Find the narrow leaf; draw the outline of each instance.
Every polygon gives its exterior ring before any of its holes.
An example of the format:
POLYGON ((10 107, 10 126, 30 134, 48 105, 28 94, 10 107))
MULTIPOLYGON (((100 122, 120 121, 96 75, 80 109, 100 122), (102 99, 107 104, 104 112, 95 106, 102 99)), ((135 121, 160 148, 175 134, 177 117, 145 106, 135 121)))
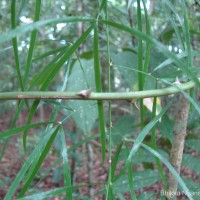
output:
MULTIPOLYGON (((162 182, 163 185, 165 190, 167 189, 167 185, 166 180, 163 169, 162 168, 160 160, 156 157, 155 156, 156 165, 157 163, 158 170, 160 174, 162 182)), ((155 125, 152 129, 151 140, 153 149, 156 150, 158 149, 156 142, 156 129, 155 125)), ((158 97, 154 97, 153 106, 152 117, 155 118, 156 116, 157 99, 157 98, 158 97)))
POLYGON ((166 80, 162 79, 161 80, 161 81, 172 86, 180 91, 190 102, 194 107, 199 114, 200 114, 200 108, 198 104, 195 99, 191 97, 191 96, 186 93, 188 92, 183 91, 178 85, 174 84, 173 84, 170 82, 166 80))
POLYGON ((39 123, 31 124, 27 125, 12 129, 10 129, 1 133, 0 136, 0 140, 2 140, 2 139, 10 137, 14 135, 19 134, 24 131, 26 131, 32 128, 34 128, 42 126, 49 124, 51 124, 54 122, 43 122, 39 123))
MULTIPOLYGON (((154 72, 163 68, 166 67, 166 66, 174 63, 174 60, 170 58, 168 58, 168 59, 164 61, 156 67, 154 68, 153 72, 154 72)), ((177 59, 181 59, 186 57, 187 55, 187 53, 186 52, 182 52, 178 54, 176 54, 177 59)))
MULTIPOLYGON (((33 30, 31 34, 30 43, 28 53, 26 64, 26 66, 24 74, 24 84, 26 84, 26 82, 27 82, 30 69, 32 61, 33 52, 34 48, 36 42, 37 30, 33 30)), ((39 20, 40 13, 41 7, 41 0, 36 0, 35 11, 35 15, 34 20, 35 22, 39 20)))
POLYGON ((66 46, 63 46, 59 47, 55 49, 51 50, 40 55, 35 58, 32 59, 32 62, 37 62, 37 61, 47 57, 55 54, 59 52, 60 52, 66 48, 66 46))
POLYGON ((99 20, 100 23, 106 24, 121 30, 122 32, 122 30, 131 34, 131 35, 135 35, 146 41, 150 42, 152 44, 165 55, 170 58, 174 60, 175 63, 179 66, 180 66, 181 70, 187 74, 196 84, 200 89, 200 82, 199 82, 197 77, 196 76, 188 67, 187 63, 182 62, 178 59, 177 58, 174 54, 174 53, 169 51, 165 46, 158 41, 156 40, 152 37, 141 32, 134 28, 131 28, 127 26, 114 22, 111 21, 99 20))
POLYGON ((68 158, 68 153, 66 143, 64 132, 63 128, 61 128, 60 135, 61 133, 62 149, 62 153, 61 151, 62 155, 63 163, 64 176, 64 180, 65 186, 69 189, 66 189, 66 195, 67 199, 71 200, 73 199, 72 194, 73 190, 72 192, 71 185, 72 187, 71 183, 71 179, 70 168, 68 158))
MULTIPOLYGON (((144 74, 139 72, 144 72, 143 67, 143 49, 142 38, 140 37, 138 37, 138 51, 137 55, 138 59, 138 81, 139 91, 141 91, 143 90, 144 82, 144 74)), ((138 23, 137 30, 141 32, 142 32, 142 25, 143 27, 142 21, 142 17, 140 4, 140 0, 137 0, 137 19, 138 23)), ((140 99, 140 116, 142 127, 144 123, 144 110, 143 99, 140 99)), ((132 87, 134 87, 133 85, 132 87)))
MULTIPOLYGON (((64 193, 67 189, 71 189, 75 190, 81 188, 88 188, 89 184, 78 184, 80 185, 75 185, 70 188, 68 187, 62 187, 54 189, 49 190, 49 191, 44 192, 40 192, 32 195, 17 199, 20 200, 37 200, 35 199, 40 200, 45 199, 45 200, 50 198, 53 197, 58 197, 58 195, 60 195, 64 193)), ((90 183, 90 186, 101 185, 106 183, 103 182, 97 182, 93 183, 90 183)))
MULTIPOLYGON (((98 39, 98 29, 97 24, 94 28, 94 69, 95 75, 96 91, 98 92, 102 92, 101 76, 99 60, 99 56, 98 39)), ((106 145, 105 127, 104 117, 103 104, 103 102, 102 101, 98 101, 98 107, 99 117, 99 121, 101 136, 101 140, 102 150, 101 148, 102 154, 102 162, 103 164, 105 159, 106 145)))
POLYGON ((106 0, 102 0, 99 10, 101 12, 104 7, 106 2, 108 1, 106 0))
POLYGON ((17 189, 21 181, 24 177, 27 171, 30 167, 34 160, 36 160, 41 154, 42 149, 43 147, 49 139, 52 134, 55 130, 55 128, 52 128, 50 132, 46 132, 46 133, 43 138, 42 137, 39 143, 35 148, 32 153, 31 153, 22 167, 15 178, 7 192, 5 198, 4 196, 4 200, 10 200, 17 189))
POLYGON ((37 164, 33 164, 30 169, 23 187, 22 188, 18 196, 19 197, 23 197, 28 188, 30 184, 34 178, 40 167, 46 157, 47 153, 48 153, 51 146, 54 141, 57 134, 60 129, 60 126, 57 126, 57 127, 54 132, 53 132, 42 152, 37 162, 35 163, 37 164))
POLYGON ((184 0, 180 1, 180 2, 182 6, 182 8, 184 19, 184 27, 183 25, 185 35, 185 39, 187 47, 186 48, 188 56, 188 67, 191 68, 193 66, 192 57, 191 43, 190 39, 190 35, 188 21, 188 17, 187 10, 185 2, 185 0, 184 0))
POLYGON ((149 132, 155 125, 158 121, 165 113, 171 105, 173 98, 161 111, 157 116, 153 118, 151 122, 147 124, 139 134, 134 143, 133 147, 131 149, 130 153, 128 157, 127 162, 130 161, 131 161, 132 156, 136 153, 141 144, 146 136, 149 132))
MULTIPOLYGON (((17 75, 19 82, 20 87, 23 92, 24 90, 24 85, 23 83, 21 74, 20 69, 19 57, 18 52, 18 46, 17 39, 16 37, 12 39, 13 46, 14 52, 15 60, 17 75)), ((11 25, 12 29, 15 29, 16 25, 15 9, 16 1, 14 0, 12 0, 11 5, 11 25)))
MULTIPOLYGON (((130 161, 129 160, 127 165, 128 171, 128 181, 130 192, 132 199, 132 200, 136 200, 138 198, 136 198, 134 186, 133 179, 132 166, 130 161)), ((126 154, 128 158, 129 153, 129 149, 127 143, 126 146, 126 154)))
MULTIPOLYGON (((42 91, 46 89, 49 85, 53 79, 57 74, 63 65, 70 57, 76 50, 85 39, 87 38, 91 31, 94 27, 94 25, 91 25, 82 35, 68 50, 60 59, 55 65, 51 72, 49 74, 44 81, 40 89, 42 91)), ((30 124, 31 121, 37 108, 39 104, 39 101, 37 100, 35 100, 30 110, 30 113, 27 120, 27 124, 30 124)), ((26 149, 26 142, 27 132, 25 132, 23 136, 23 139, 24 149, 26 149)))
POLYGON ((68 151, 71 152, 72 152, 78 148, 80 146, 92 140, 100 137, 100 135, 98 134, 94 134, 96 135, 89 136, 82 140, 78 142, 72 146, 70 147, 68 151))
POLYGON ((124 142, 123 140, 118 146, 113 159, 112 161, 111 170, 111 181, 115 180, 114 179, 114 177, 115 173, 119 158, 119 155, 123 146, 124 142))
POLYGON ((181 34, 179 30, 179 24, 178 26, 175 20, 174 21, 174 16, 172 16, 172 12, 173 13, 177 16, 178 16, 178 20, 179 18, 179 16, 177 12, 171 2, 167 1, 164 2, 168 5, 166 7, 164 3, 163 6, 165 6, 164 9, 163 9, 166 14, 166 15, 168 18, 175 32, 177 38, 182 50, 184 50, 185 49, 184 44, 184 42, 182 38, 181 39, 181 34), (169 6, 170 10, 168 8, 169 6))
POLYGON ((162 161, 169 170, 176 178, 180 185, 184 191, 186 195, 187 195, 190 200, 193 200, 191 193, 187 186, 186 186, 184 182, 180 176, 169 162, 161 155, 156 151, 144 144, 141 144, 141 146, 147 150, 162 161))
POLYGON ((61 23, 70 23, 87 22, 95 22, 95 19, 87 17, 65 17, 67 18, 49 19, 36 22, 26 25, 18 26, 18 27, 14 29, 4 33, 0 35, 0 44, 10 40, 15 37, 20 36, 25 33, 41 28, 47 25, 53 25, 61 23))
MULTIPOLYGON (((142 81, 144 85, 145 83, 146 74, 148 71, 148 67, 150 58, 151 44, 150 42, 146 42, 145 57, 143 69, 144 75, 143 73, 143 78, 144 80, 142 81)), ((142 0, 144 8, 145 14, 145 18, 146 30, 146 34, 150 36, 151 34, 150 19, 149 21, 148 12, 146 6, 146 2, 143 0, 142 0)))
MULTIPOLYGON (((28 54, 27 58, 25 71, 24 73, 24 77, 23 81, 25 85, 26 83, 27 82, 30 69, 30 68, 32 61, 33 52, 36 40, 37 32, 37 30, 33 30, 31 34, 29 50, 28 49, 28 54)), ((39 19, 41 7, 41 0, 36 0, 35 10, 35 14, 34 21, 38 21, 39 19)), ((26 134, 24 134, 23 137, 23 145, 25 152, 26 150, 26 134)))
POLYGON ((35 87, 35 86, 40 85, 44 82, 45 79, 46 81, 46 78, 50 73, 56 66, 56 62, 68 51, 68 46, 65 46, 63 50, 62 48, 62 51, 57 55, 47 64, 46 65, 43 69, 36 74, 35 75, 30 82, 30 86, 29 90, 30 90, 35 87))

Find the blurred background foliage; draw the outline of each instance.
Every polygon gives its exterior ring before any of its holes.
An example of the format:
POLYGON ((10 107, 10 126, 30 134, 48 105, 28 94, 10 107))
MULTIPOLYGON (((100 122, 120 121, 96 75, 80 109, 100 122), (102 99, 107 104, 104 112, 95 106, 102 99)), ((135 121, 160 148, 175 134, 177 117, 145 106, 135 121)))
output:
MULTIPOLYGON (((77 23, 60 23, 55 25, 45 26, 38 30, 37 39, 35 43, 28 80, 25 86, 25 90, 39 90, 46 76, 50 73, 51 61, 80 38, 89 26, 89 22, 79 22, 77 23), (39 81, 38 77, 45 68, 49 63, 49 69, 39 81)), ((35 121, 48 121, 56 105, 58 113, 54 120, 63 121, 64 131, 68 139, 68 145, 73 146, 81 139, 94 136, 98 131, 98 117, 96 101, 58 101, 42 100, 39 105, 38 110, 34 118, 35 121)), ((109 28, 111 67, 111 90, 125 92, 139 90, 138 81, 138 42, 137 38, 117 29, 109 28)), ((167 47, 169 51, 179 55, 180 60, 186 61, 184 32, 182 28, 183 18, 183 12, 180 2, 175 0, 170 1, 173 7, 167 6, 167 1, 145 0, 151 26, 151 35, 167 47)), ((78 91, 92 87, 95 92, 95 86, 93 66, 93 31, 60 70, 46 90, 59 91, 63 89, 69 91, 78 91), (66 81, 66 87, 62 86, 66 81)), ((195 191, 200 180, 199 171, 200 167, 199 162, 199 148, 200 140, 199 136, 200 124, 199 115, 196 110, 191 107, 189 115, 186 146, 182 165, 192 172, 185 170, 186 184, 195 191), (187 177, 188 173, 192 177, 187 177)), ((77 16, 96 18, 99 11, 99 1, 79 0, 42 0, 40 20, 55 18, 56 19, 77 16)), ((139 113, 138 109, 127 102, 117 102, 112 102, 112 145, 113 149, 127 136, 135 137, 140 131, 139 113)), ((173 83, 178 75, 180 82, 188 79, 187 75, 181 71, 177 65, 152 45, 150 53, 150 59, 144 89, 164 88, 168 85, 160 81, 156 87, 156 78, 161 78, 173 83)), ((137 183, 135 187, 140 195, 138 199, 153 199, 156 194, 151 192, 143 193, 145 187, 152 185, 161 179, 154 165, 155 161, 153 156, 145 150, 139 150, 133 160, 141 170, 134 173, 133 178, 137 183)), ((11 91, 20 91, 15 65, 16 65, 11 40, 0 44, 0 64, 1 68, 0 79, 0 92, 11 91)), ((200 54, 200 1, 186 0, 191 45, 192 45, 193 70, 199 78, 200 54)), ((137 1, 133 2, 131 9, 127 10, 128 0, 108 0, 109 19, 130 27, 137 27, 137 1)), ((160 154, 168 158, 170 148, 173 137, 174 116, 173 108, 156 124, 157 140, 160 154)), ((103 91, 108 91, 108 79, 107 38, 105 25, 99 24, 99 50, 103 91)), ((34 16, 35 1, 16 0, 16 26, 22 26, 32 23, 34 16)), ((1 101, 0 106, 2 130, 8 129, 14 113, 20 104, 16 101, 1 101)), ((25 73, 28 52, 30 44, 30 32, 18 36, 18 50, 21 75, 25 73)), ((89 149, 83 146, 83 152, 72 150, 69 155, 72 169, 74 182, 78 181, 76 170, 81 171, 81 166, 85 165, 84 154, 88 160, 92 159, 87 156, 89 149)), ((0 35, 10 30, 10 1, 0 0, 0 35)), ((127 183, 127 175, 123 175, 114 183, 115 193, 122 199, 121 195, 129 191, 127 183)), ((29 135, 27 140, 28 152, 32 151, 42 136, 44 129, 36 129, 33 135, 29 135)), ((58 183, 62 178, 62 167, 54 163, 53 180, 58 183)), ((27 118, 28 110, 25 105, 17 121, 17 125, 24 125, 27 118)), ((51 156, 59 155, 62 150, 59 137, 57 138, 51 156)), ((94 153, 93 162, 98 158, 101 144, 98 139, 96 143, 92 143, 94 153)), ((144 113, 146 125, 152 118, 147 103, 144 113)), ((5 187, 4 183, 10 184, 8 178, 0 171, 1 180, 0 186, 5 187)), ((108 103, 104 101, 105 122, 108 129, 108 103)), ((17 146, 20 157, 24 161, 21 140, 17 140, 17 146)), ((147 31, 146 27, 143 4, 141 7, 143 32, 147 31)), ((170 97, 159 98, 159 106, 164 106, 170 97)), ((124 161, 126 157, 126 150, 124 149, 119 156, 119 160, 124 161)), ((82 199, 87 198, 82 195, 81 191, 77 191, 76 197, 82 199)), ((150 145, 150 138, 146 136, 145 143, 150 145)), ((195 92, 195 99, 200 100, 199 93, 195 92)), ((145 48, 147 44, 143 42, 143 54, 145 54, 145 48)), ((46 176, 45 172, 41 169, 40 173, 46 176)), ((0 141, 2 147, 5 141, 0 141)), ((100 194, 106 192, 99 190, 100 194)), ((105 17, 103 13, 100 18, 105 17)), ((52 167, 48 166, 50 172, 52 167)), ((38 191, 42 190, 34 188, 38 191)))

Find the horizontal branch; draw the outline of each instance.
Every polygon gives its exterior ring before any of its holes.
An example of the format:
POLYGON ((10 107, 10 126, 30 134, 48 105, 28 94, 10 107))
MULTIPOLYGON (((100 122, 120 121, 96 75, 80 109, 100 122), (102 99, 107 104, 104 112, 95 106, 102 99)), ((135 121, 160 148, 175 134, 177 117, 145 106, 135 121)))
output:
POLYGON ((178 85, 174 85, 174 87, 170 87, 162 89, 149 90, 132 92, 119 92, 103 93, 105 92, 100 93, 92 92, 88 90, 84 91, 76 92, 67 92, 47 91, 34 91, 12 92, 8 92, 0 93, 0 100, 8 100, 29 99, 63 99, 84 100, 126 100, 139 99, 153 97, 165 96, 178 93, 184 90, 187 90, 192 88, 196 85, 193 81, 189 81, 189 82, 182 84, 178 85))

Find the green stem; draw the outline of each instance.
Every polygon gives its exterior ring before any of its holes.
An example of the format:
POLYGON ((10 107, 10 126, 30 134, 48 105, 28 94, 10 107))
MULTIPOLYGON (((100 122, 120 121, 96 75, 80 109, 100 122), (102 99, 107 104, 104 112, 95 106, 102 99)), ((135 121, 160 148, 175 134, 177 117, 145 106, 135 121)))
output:
POLYGON ((79 92, 70 92, 38 91, 32 91, 6 92, 0 93, 0 100, 8 100, 29 99, 59 99, 90 100, 126 100, 139 99, 152 97, 165 96, 173 94, 176 94, 182 91, 190 89, 194 87, 195 87, 195 83, 193 81, 189 81, 189 82, 182 84, 178 85, 174 85, 174 87, 169 87, 162 89, 148 90, 144 91, 128 92, 114 92, 106 93, 102 92, 102 93, 93 92, 87 96, 82 95, 81 96, 79 92))
MULTIPOLYGON (((140 73, 140 71, 144 71, 143 68, 143 47, 142 40, 139 36, 138 39, 138 82, 139 90, 142 91, 143 89, 144 84, 143 81, 144 77, 143 79, 143 73, 140 73)), ((142 18, 140 4, 140 0, 137 0, 137 15, 138 25, 137 29, 141 32, 142 32, 142 18)), ((143 99, 140 99, 140 113, 141 125, 143 128, 144 122, 144 112, 143 99)))
MULTIPOLYGON (((109 101, 108 113, 109 125, 109 131, 108 148, 109 166, 108 183, 108 188, 107 195, 106 199, 109 199, 110 195, 109 197, 110 190, 112 193, 112 118, 111 105, 111 101, 109 101)), ((106 36, 107 40, 106 44, 107 48, 107 57, 109 65, 108 68, 108 92, 111 92, 111 64, 110 47, 110 39, 109 30, 109 26, 106 26, 106 36)), ((106 0, 106 19, 107 21, 109 17, 108 12, 108 3, 106 0)))

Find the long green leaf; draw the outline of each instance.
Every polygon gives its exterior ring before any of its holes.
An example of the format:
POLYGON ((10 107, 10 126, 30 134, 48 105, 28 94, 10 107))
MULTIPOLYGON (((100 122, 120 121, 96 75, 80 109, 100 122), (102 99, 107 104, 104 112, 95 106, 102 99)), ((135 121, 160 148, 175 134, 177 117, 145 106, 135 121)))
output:
POLYGON ((40 182, 43 182, 46 177, 52 172, 50 171, 54 171, 55 168, 62 162, 62 158, 60 157, 56 159, 52 165, 47 168, 49 169, 45 169, 45 171, 46 172, 42 173, 42 177, 40 177, 40 180, 31 187, 33 188, 38 188, 36 187, 42 183, 40 182))
MULTIPOLYGON (((152 121, 147 124, 142 130, 139 134, 135 141, 134 140, 134 145, 132 147, 125 164, 123 168, 121 170, 117 177, 115 177, 115 181, 121 177, 131 161, 133 155, 135 154, 142 143, 145 137, 149 132, 155 125, 157 122, 164 114, 171 105, 173 101, 173 98, 161 111, 157 116, 152 119, 152 121)), ((129 139, 127 139, 125 140, 129 141, 129 139)))
MULTIPOLYGON (((65 142, 64 133, 63 129, 61 129, 60 134, 62 144, 62 148, 61 150, 63 159, 64 169, 65 183, 71 187, 71 181, 70 172, 68 164, 67 153, 67 148, 65 142)), ((61 90, 62 91, 64 91, 66 88, 66 86, 69 74, 69 68, 70 62, 68 62, 66 66, 66 68, 64 78, 63 84, 61 90)), ((53 110, 51 114, 50 121, 55 121, 57 114, 60 108, 58 104, 62 101, 60 100, 55 101, 58 103, 57 105, 55 105, 53 110)), ((72 190, 69 188, 70 189, 66 189, 66 193, 67 197, 72 199, 72 190)), ((53 127, 49 125, 46 130, 50 129, 53 127)), ((49 167, 51 168, 45 173, 48 174, 49 172, 49 171, 53 166, 49 167)), ((58 160, 57 158, 57 163, 60 162, 60 157, 58 160)), ((65 121, 67 117, 71 115, 68 115, 65 119, 65 121)), ((45 176, 44 174, 43 179, 45 176)), ((39 183, 40 182, 36 183, 39 184, 39 183)), ((42 180, 41 178, 40 181, 42 180)))
POLYGON ((104 182, 97 182, 95 183, 85 184, 75 185, 70 188, 68 187, 63 187, 49 190, 49 191, 44 192, 40 192, 26 197, 20 198, 17 200, 37 200, 35 199, 39 200, 46 199, 53 197, 57 197, 59 195, 63 194, 67 189, 71 189, 73 190, 86 187, 90 186, 101 185, 106 183, 104 182))
POLYGON ((177 58, 175 54, 174 56, 174 53, 169 51, 165 46, 158 41, 153 38, 152 37, 141 32, 134 28, 129 28, 129 27, 115 22, 102 20, 99 20, 100 23, 106 24, 111 26, 129 33, 133 35, 135 35, 141 38, 146 41, 150 42, 152 44, 165 55, 170 58, 174 60, 174 61, 181 69, 184 72, 194 81, 199 88, 200 88, 200 82, 199 82, 197 77, 196 76, 188 67, 187 63, 182 62, 178 59, 177 58))
POLYGON ((101 12, 107 2, 107 0, 102 0, 101 4, 100 5, 99 11, 101 12))
MULTIPOLYGON (((101 76, 99 60, 99 56, 98 39, 98 29, 97 24, 94 28, 94 69, 95 75, 96 91, 98 92, 102 92, 101 76)), ((103 104, 103 102, 102 101, 98 101, 98 107, 99 117, 99 121, 101 136, 101 140, 102 150, 101 148, 102 154, 102 162, 103 164, 105 159, 106 145, 105 127, 104 117, 103 104)))
MULTIPOLYGON (((44 81, 40 89, 42 91, 44 91, 49 85, 53 79, 57 74, 63 65, 70 57, 76 50, 80 45, 80 44, 84 42, 84 41, 88 36, 94 27, 94 25, 91 25, 82 35, 68 50, 60 59, 55 65, 54 67, 44 81)), ((39 101, 37 100, 35 100, 30 110, 30 112, 27 120, 27 124, 30 124, 31 121, 37 108, 39 104, 39 101)), ((24 149, 26 149, 26 142, 27 132, 24 132, 23 139, 24 149)))
POLYGON ((118 146, 113 159, 112 161, 111 170, 111 181, 114 181, 115 173, 119 158, 119 155, 123 146, 124 142, 123 140, 118 146))
MULTIPOLYGON (((128 162, 127 166, 128 170, 128 181, 130 192, 132 199, 132 200, 136 200, 138 198, 136 198, 134 186, 133 179, 132 167, 131 162, 128 162)), ((129 149, 127 143, 126 146, 126 154, 128 158, 129 153, 129 149)))
MULTIPOLYGON (((183 29, 183 31, 185 38, 186 44, 186 48, 184 48, 184 50, 186 49, 188 56, 188 60, 187 64, 189 68, 193 66, 192 59, 192 52, 190 39, 190 35, 188 21, 187 9, 186 7, 185 0, 180 1, 181 6, 182 8, 184 20, 182 24, 182 20, 175 8, 172 2, 168 0, 164 0, 164 1, 171 10, 175 15, 179 21, 183 29)), ((173 22, 175 20, 171 19, 173 20, 169 20, 173 22)), ((176 32, 177 29, 175 28, 176 33, 177 31, 176 32)), ((184 44, 183 45, 184 47, 184 44)))
MULTIPOLYGON (((33 52, 36 41, 37 32, 37 28, 36 30, 33 30, 31 34, 30 43, 28 53, 26 64, 24 75, 24 77, 23 81, 26 86, 26 82, 27 82, 30 69, 32 61, 33 52)), ((39 21, 40 12, 41 8, 41 0, 36 0, 35 10, 35 14, 34 21, 39 21)))
POLYGON ((61 136, 62 146, 62 154, 63 164, 64 176, 64 180, 65 186, 69 188, 70 189, 66 189, 66 195, 67 199, 71 200, 73 199, 72 194, 73 190, 72 192, 71 185, 72 187, 71 183, 71 179, 70 168, 68 158, 68 151, 67 149, 65 137, 63 127, 60 132, 61 136))
POLYGON ((67 52, 66 52, 56 64, 54 68, 50 73, 48 77, 46 77, 46 79, 42 85, 43 86, 39 89, 41 90, 42 90, 42 91, 46 89, 52 81, 53 79, 57 74, 63 65, 71 56, 77 49, 85 40, 93 29, 95 25, 93 23, 81 36, 73 45, 71 45, 67 52))
POLYGON ((163 3, 164 8, 165 9, 163 9, 166 14, 166 15, 170 22, 175 32, 177 38, 182 50, 185 50, 184 43, 184 42, 181 36, 179 29, 179 24, 178 26, 172 15, 171 11, 175 13, 174 14, 177 16, 178 14, 173 6, 173 10, 170 10, 170 12, 168 8, 169 7, 170 8, 172 8, 173 5, 171 5, 172 3, 168 1, 167 2, 167 3, 166 2, 166 0, 164 5, 163 3), (168 7, 165 5, 168 4, 167 5, 169 6, 168 7))
MULTIPOLYGON (((12 39, 12 41, 14 53, 15 62, 16 66, 16 70, 19 83, 21 90, 24 91, 24 86, 20 70, 20 65, 18 51, 18 46, 17 39, 16 37, 12 39)), ((11 27, 13 30, 16 26, 16 19, 19 19, 17 18, 16 17, 16 1, 14 0, 12 0, 11 5, 11 27)), ((1 160, 3 156, 8 143, 8 140, 6 140, 3 145, 0 156, 0 160, 1 160)), ((18 118, 18 115, 15 119, 15 117, 19 112, 17 113, 15 114, 14 119, 11 124, 10 127, 11 128, 13 128, 17 118, 18 118)), ((28 108, 28 103, 26 100, 26 102, 28 108)), ((23 101, 20 101, 20 106, 22 102, 23 101)), ((17 110, 19 111, 19 109, 17 110)))
MULTIPOLYGON (((14 52, 15 62, 16 66, 16 70, 19 83, 21 90, 24 91, 24 84, 21 73, 20 68, 19 56, 18 51, 18 46, 17 37, 13 38, 12 39, 13 46, 14 52)), ((11 25, 12 29, 15 29, 16 27, 16 25, 18 18, 16 18, 16 1, 14 0, 12 0, 11 5, 11 25)), ((14 126, 15 120, 14 122, 15 118, 12 123, 10 127, 13 128, 14 126)), ((28 103, 28 102, 29 101, 25 100, 27 107, 28 108, 29 108, 28 103)), ((23 5, 23 1, 21 5, 22 7, 23 5)), ((20 113, 20 110, 18 110, 18 113, 20 113)), ((3 146, 6 147, 6 145, 3 146)), ((20 103, 21 105, 21 102, 20 103)), ((17 113, 16 114, 17 116, 17 113)))
POLYGON ((111 184, 109 184, 107 190, 107 192, 105 200, 115 200, 115 197, 113 192, 113 188, 111 184))
MULTIPOLYGON (((30 112, 28 116, 28 118, 26 123, 28 126, 31 122, 31 118, 32 119, 37 108, 39 104, 40 100, 35 100, 30 110, 30 112)), ((23 136, 23 146, 25 152, 26 150, 26 140, 28 132, 25 130, 23 136)))
POLYGON ((161 81, 172 86, 180 91, 190 102, 194 107, 199 114, 200 114, 200 108, 198 104, 195 99, 191 97, 191 96, 186 93, 188 92, 186 92, 181 89, 180 88, 179 86, 168 81, 164 79, 160 79, 161 81))
POLYGON ((176 8, 173 3, 169 0, 164 0, 164 3, 169 7, 176 17, 179 22, 181 26, 183 25, 182 20, 179 14, 176 9, 176 8))
MULTIPOLYGON (((175 63, 174 62, 174 60, 170 58, 167 59, 161 63, 156 67, 153 69, 152 73, 158 70, 162 69, 168 65, 175 63)), ((186 52, 182 52, 178 54, 176 54, 177 59, 181 59, 186 57, 187 55, 187 53, 186 52)))
POLYGON ((67 18, 49 19, 41 21, 40 21, 26 25, 18 26, 18 27, 14 29, 4 33, 0 35, 0 44, 1 44, 12 39, 12 38, 23 35, 23 34, 34 30, 37 29, 41 28, 47 25, 53 25, 61 23, 70 23, 87 22, 95 22, 95 20, 94 18, 84 17, 65 17, 67 18))
POLYGON ((188 59, 188 67, 191 68, 193 66, 192 57, 191 43, 190 39, 190 35, 188 21, 188 17, 187 10, 185 2, 185 0, 184 0, 180 1, 180 2, 182 6, 182 8, 184 19, 184 27, 185 39, 187 46, 186 51, 187 49, 188 59))
POLYGON ((47 57, 55 54, 59 52, 60 52, 66 48, 66 46, 62 46, 57 48, 44 53, 43 54, 36 57, 32 59, 32 62, 37 62, 37 61, 47 57))
POLYGON ((180 176, 169 162, 160 154, 156 151, 144 144, 141 144, 141 146, 147 150, 162 161, 169 170, 174 176, 177 180, 184 191, 186 195, 191 200, 193 200, 190 190, 189 190, 180 176))
MULTIPOLYGON (((21 74, 20 69, 19 57, 18 52, 18 48, 17 39, 16 37, 12 39, 13 46, 14 52, 15 60, 17 75, 19 82, 20 87, 23 92, 24 90, 24 83, 23 83, 21 74)), ((12 0, 11 5, 11 25, 12 29, 15 29, 16 25, 15 9, 16 1, 14 0, 12 0)))
POLYGON ((96 91, 98 92, 102 92, 101 77, 101 71, 99 61, 99 54, 98 39, 98 29, 97 24, 94 28, 94 67, 95 75, 96 91))
POLYGON ((57 126, 57 127, 50 137, 39 158, 37 162, 35 163, 37 164, 33 164, 30 169, 23 187, 22 188, 18 196, 19 197, 23 197, 28 188, 30 184, 34 178, 40 167, 46 157, 47 153, 48 153, 51 146, 54 141, 57 134, 60 129, 60 126, 57 126))
MULTIPOLYGON (((109 161, 108 178, 108 186, 107 190, 106 199, 115 199, 115 192, 112 187, 112 181, 115 171, 112 166, 112 116, 111 101, 109 101, 108 110, 108 119, 109 123, 108 138, 108 158, 110 162, 109 161), (114 171, 114 172, 112 171, 113 169, 114 171)), ((110 40, 109 27, 107 24, 106 29, 106 38, 107 56, 107 60, 109 64, 108 69, 108 92, 111 92, 111 64, 110 47, 110 40)), ((105 18, 103 14, 102 17, 102 18, 107 20, 109 19, 108 2, 109 1, 106 1, 105 18)), ((115 165, 114 167, 116 167, 115 165)), ((104 12, 103 13, 104 15, 104 12)))
POLYGON ((173 101, 171 100, 161 111, 157 116, 152 119, 152 121, 147 124, 139 134, 134 143, 133 147, 132 147, 129 155, 127 159, 127 163, 129 161, 131 161, 132 156, 135 154, 143 141, 145 137, 149 132, 155 125, 158 121, 165 113, 171 105, 173 101))
MULTIPOLYGON (((143 76, 143 80, 142 83, 145 84, 146 73, 148 72, 148 67, 150 58, 151 44, 150 42, 146 42, 145 57, 143 68, 143 72, 144 72, 143 76)), ((145 15, 146 32, 146 34, 150 36, 151 34, 151 30, 150 21, 148 16, 148 12, 146 6, 146 2, 143 0, 142 1, 144 7, 145 15)))
MULTIPOLYGON (((143 90, 143 86, 145 84, 141 81, 143 81, 143 73, 140 73, 140 71, 143 71, 143 49, 142 38, 140 37, 138 37, 138 53, 137 51, 138 57, 138 80, 139 90, 143 90)), ((138 31, 142 32, 142 17, 140 4, 140 0, 137 0, 137 18, 138 24, 137 29, 138 31)))
MULTIPOLYGON (((159 172, 161 177, 162 183, 164 187, 165 191, 167 189, 167 185, 166 180, 163 169, 162 168, 160 160, 156 157, 155 159, 158 169, 159 172)), ((155 125, 152 129, 151 140, 152 146, 154 150, 157 150, 158 148, 156 142, 156 128, 155 125)), ((158 97, 154 97, 153 106, 152 117, 155 118, 156 116, 157 99, 157 98, 158 97)), ((156 85, 157 87, 157 84, 156 85)))
POLYGON ((0 140, 2 140, 2 139, 10 137, 14 135, 19 134, 24 131, 26 131, 32 128, 34 128, 42 126, 49 124, 51 124, 54 122, 43 122, 39 123, 31 124, 27 125, 12 129, 10 129, 1 133, 0 136, 0 140))
MULTIPOLYGON (((142 38, 140 37, 138 37, 138 54, 137 52, 138 58, 138 81, 139 91, 142 91, 143 89, 144 84, 143 80, 144 82, 144 76, 143 78, 144 74, 142 73, 140 73, 140 71, 144 72, 143 67, 143 49, 142 38)), ((142 32, 142 17, 140 4, 140 0, 137 0, 137 19, 138 23, 137 30, 141 32, 142 32)), ((142 126, 143 126, 144 120, 144 110, 143 99, 140 99, 140 117, 142 126)))
POLYGON ((84 139, 78 142, 72 146, 68 149, 68 152, 72 152, 77 149, 77 148, 85 143, 86 143, 92 140, 100 137, 100 135, 98 134, 94 134, 96 135, 88 136, 84 139))
MULTIPOLYGON (((36 29, 32 31, 31 35, 29 48, 28 53, 26 64, 23 80, 23 81, 26 86, 26 82, 27 82, 30 69, 32 61, 33 52, 36 40, 37 33, 37 29, 36 29)), ((35 22, 39 20, 40 13, 41 7, 41 0, 36 0, 35 9, 35 13, 34 20, 35 22)), ((26 150, 26 141, 24 135, 23 137, 23 142, 24 150, 26 150)))
POLYGON ((35 148, 31 154, 29 156, 19 172, 18 173, 11 185, 7 192, 5 198, 4 196, 4 200, 10 200, 17 189, 21 181, 24 177, 27 171, 30 167, 34 160, 36 160, 40 155, 43 147, 47 142, 52 134, 55 130, 55 128, 52 128, 50 132, 46 132, 46 133, 42 139, 41 139, 39 143, 35 148))
POLYGON ((41 85, 46 79, 46 78, 50 73, 56 66, 56 62, 68 51, 68 46, 65 46, 60 53, 56 56, 47 64, 46 65, 41 71, 36 74, 35 75, 30 82, 30 86, 29 90, 30 90, 39 84, 41 85))

